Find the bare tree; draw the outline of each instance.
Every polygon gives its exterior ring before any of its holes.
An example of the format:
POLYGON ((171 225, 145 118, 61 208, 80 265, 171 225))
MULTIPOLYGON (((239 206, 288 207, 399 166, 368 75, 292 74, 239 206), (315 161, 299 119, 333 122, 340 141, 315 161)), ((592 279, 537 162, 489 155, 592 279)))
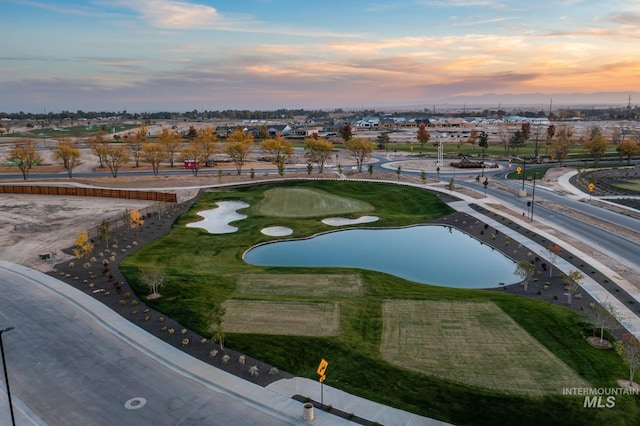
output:
POLYGON ((614 343, 615 350, 623 359, 629 367, 630 374, 628 384, 628 388, 633 388, 634 383, 633 380, 636 368, 640 367, 640 341, 634 336, 632 334, 626 333, 621 340, 614 343))
POLYGON ((596 303, 594 302, 589 304, 589 310, 586 311, 586 315, 594 326, 600 329, 600 344, 602 345, 604 339, 603 338, 604 328, 612 329, 617 325, 616 312, 615 307, 610 302, 596 303))
POLYGON ((166 272, 157 265, 152 265, 142 268, 140 278, 143 284, 151 291, 150 298, 155 298, 160 297, 159 288, 166 284, 166 272))
POLYGON ((584 278, 584 275, 580 271, 576 270, 570 270, 569 273, 564 276, 563 279, 564 284, 567 291, 567 296, 568 304, 571 304, 573 295, 580 287, 581 282, 584 278))
POLYGON ((534 270, 535 266, 531 262, 524 260, 521 261, 516 264, 515 274, 519 276, 523 279, 524 292, 528 291, 528 285, 529 281, 533 275, 534 270))
POLYGON ((224 317, 226 313, 226 308, 220 303, 214 303, 213 308, 210 314, 211 323, 212 323, 211 327, 213 332, 213 338, 218 341, 221 349, 224 350, 224 337, 225 335, 223 327, 224 317))

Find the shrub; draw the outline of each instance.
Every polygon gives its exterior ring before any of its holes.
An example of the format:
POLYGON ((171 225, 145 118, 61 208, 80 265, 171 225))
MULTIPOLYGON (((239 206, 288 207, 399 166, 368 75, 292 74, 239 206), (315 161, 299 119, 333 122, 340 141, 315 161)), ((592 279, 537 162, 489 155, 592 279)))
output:
POLYGON ((181 334, 185 335, 186 333, 187 335, 187 330, 186 328, 182 328, 181 330, 181 334))
POLYGON ((255 366, 250 367, 249 372, 252 377, 258 376, 259 374, 259 370, 257 366, 258 365, 253 365, 255 366))
POLYGON ((124 295, 125 299, 126 297, 127 299, 131 297, 131 293, 129 292, 125 292, 124 295))
POLYGON ((240 355, 238 361, 240 364, 244 364, 246 359, 245 355, 240 355))
POLYGON ((275 375, 279 374, 279 369, 276 367, 271 367, 268 374, 271 376, 275 376, 275 375))
POLYGON ((139 312, 136 310, 132 310, 131 313, 133 315, 137 314, 139 312))
POLYGON ((210 351, 209 354, 210 357, 215 357, 217 355, 218 351, 219 350, 214 349, 210 351))
POLYGON ((207 338, 202 338, 200 342, 202 343, 200 344, 205 344, 209 341, 208 340, 207 338))
POLYGON ((182 341, 182 345, 185 346, 186 346, 190 343, 190 339, 188 338, 184 338, 182 341))
POLYGON ((144 317, 144 321, 149 321, 150 320, 150 316, 148 315, 144 317))
POLYGON ((137 306, 139 303, 138 301, 134 299, 134 300, 131 301, 131 305, 133 306, 137 306))
POLYGON ((126 303, 126 301, 124 300, 120 300, 119 303, 119 305, 124 306, 126 303))
POLYGON ((222 359, 223 363, 227 363, 230 359, 230 356, 226 354, 222 357, 222 359))
POLYGON ((73 269, 75 266, 75 262, 71 261, 73 262, 69 262, 69 268, 73 269))
POLYGON ((162 332, 167 331, 167 326, 163 326, 161 329, 162 332))
POLYGON ((164 322, 165 320, 165 318, 163 317, 159 317, 158 320, 160 322, 164 322))
POLYGON ((169 334, 172 335, 176 332, 175 331, 173 328, 169 328, 168 331, 169 334))

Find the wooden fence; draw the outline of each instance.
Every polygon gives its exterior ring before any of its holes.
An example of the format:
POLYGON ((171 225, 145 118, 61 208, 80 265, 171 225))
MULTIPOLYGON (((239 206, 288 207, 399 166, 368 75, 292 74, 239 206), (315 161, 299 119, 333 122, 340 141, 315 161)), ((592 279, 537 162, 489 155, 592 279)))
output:
POLYGON ((0 193, 19 194, 58 195, 94 197, 117 198, 143 200, 162 202, 177 203, 177 194, 152 191, 125 190, 117 189, 89 188, 79 187, 57 186, 23 185, 0 185, 0 193))

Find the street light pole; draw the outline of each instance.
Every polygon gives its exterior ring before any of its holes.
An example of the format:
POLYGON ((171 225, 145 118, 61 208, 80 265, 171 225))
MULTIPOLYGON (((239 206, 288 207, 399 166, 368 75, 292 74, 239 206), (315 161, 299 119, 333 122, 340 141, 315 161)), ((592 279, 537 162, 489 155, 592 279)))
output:
POLYGON ((533 218, 535 199, 535 192, 536 180, 537 172, 534 172, 533 179, 532 199, 531 207, 531 211, 530 222, 534 221, 533 220, 533 218))
POLYGON ((523 192, 525 188, 526 170, 526 161, 523 160, 523 170, 522 187, 523 192))
POLYGON ((14 329, 15 327, 11 326, 0 330, 0 352, 2 356, 4 373, 5 383, 9 405, 10 413, 12 422, 12 426, 16 426, 15 419, 13 410, 9 383, 5 357, 2 336, 3 333, 14 329))

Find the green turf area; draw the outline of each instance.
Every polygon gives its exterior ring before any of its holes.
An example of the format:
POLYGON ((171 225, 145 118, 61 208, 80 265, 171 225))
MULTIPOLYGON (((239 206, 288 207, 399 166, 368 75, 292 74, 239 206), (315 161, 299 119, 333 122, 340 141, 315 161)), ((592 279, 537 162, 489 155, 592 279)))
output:
POLYGON ((560 393, 563 387, 587 387, 588 383, 582 379, 571 369, 532 337, 510 317, 491 302, 475 302, 408 300, 390 300, 383 303, 383 328, 381 350, 384 359, 393 364, 427 374, 434 375, 453 381, 500 391, 537 395, 560 393), (536 363, 530 363, 531 353, 536 353, 536 363))
POLYGON ((337 196, 327 192, 315 189, 307 188, 294 188, 274 188, 266 191, 264 199, 256 205, 256 210, 263 214, 268 216, 287 217, 316 217, 330 215, 366 212, 373 210, 373 206, 360 200, 352 198, 337 196))
MULTIPOLYGON (((584 325, 580 316, 569 309, 541 301, 494 291, 456 289, 416 284, 382 273, 333 268, 282 268, 247 265, 241 256, 251 245, 275 239, 259 232, 263 227, 282 225, 294 229, 293 237, 304 237, 336 229, 323 224, 317 217, 283 217, 267 215, 257 206, 270 196, 266 191, 277 188, 327 193, 345 199, 359 200, 373 207, 372 213, 380 218, 375 227, 403 226, 426 222, 452 212, 437 196, 421 189, 384 184, 341 181, 310 181, 248 187, 204 193, 191 209, 177 220, 171 232, 125 258, 120 267, 139 294, 147 294, 137 279, 141 267, 152 264, 163 265, 169 282, 162 290, 163 297, 147 303, 202 334, 211 336, 208 318, 214 302, 241 307, 226 318, 229 326, 249 316, 246 302, 261 302, 258 312, 268 313, 270 305, 278 308, 283 319, 288 305, 304 310, 317 308, 317 321, 327 321, 337 309, 340 324, 335 336, 263 334, 264 330, 249 323, 244 333, 227 333, 226 345, 296 375, 317 379, 315 370, 321 357, 330 361, 326 384, 389 405, 456 424, 582 425, 599 424, 636 425, 640 416, 640 403, 635 396, 618 397, 614 409, 583 409, 583 397, 558 396, 556 386, 570 387, 583 382, 595 387, 616 387, 616 379, 628 376, 628 370, 614 351, 593 349, 584 339, 584 325), (245 200, 250 206, 240 212, 247 215, 236 233, 215 235, 185 225, 199 219, 196 212, 214 207, 221 200, 245 200), (415 325, 405 328, 415 347, 399 342, 398 355, 385 355, 383 344, 390 345, 384 329, 394 321, 415 325), (402 314, 410 319, 392 319, 386 307, 392 301, 431 308, 439 320, 420 332, 416 323, 433 318, 417 309, 402 314), (516 377, 528 386, 538 377, 546 380, 533 391, 523 392, 512 383, 499 387, 502 374, 510 380, 516 377), (422 362, 439 365, 439 371, 402 364, 403 351, 410 358, 430 356, 422 362), (484 354, 477 333, 504 347, 484 354), (458 363, 451 359, 454 350, 468 356, 458 363), (337 290, 336 282, 344 279, 346 293, 337 290), (489 385, 480 383, 482 377, 494 377, 489 385), (490 359, 490 355, 505 357, 503 363, 490 359), (475 363, 469 357, 476 352, 481 362, 475 363), (512 359, 506 347, 517 352, 512 359), (484 307, 474 311, 467 304, 484 307)), ((452 259, 452 265, 464 267, 465 259, 452 259)), ((277 317, 268 320, 275 328, 277 317)))

